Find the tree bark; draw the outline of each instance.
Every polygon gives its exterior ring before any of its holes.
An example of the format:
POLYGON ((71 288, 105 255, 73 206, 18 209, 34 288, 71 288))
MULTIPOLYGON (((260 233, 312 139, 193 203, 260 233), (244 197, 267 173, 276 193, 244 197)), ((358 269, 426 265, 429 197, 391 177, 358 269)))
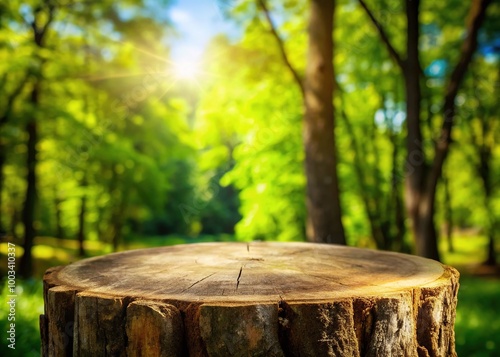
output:
POLYGON ((335 5, 335 1, 321 0, 312 0, 310 5, 311 11, 308 30, 309 40, 307 66, 305 80, 301 77, 290 61, 285 50, 284 42, 278 33, 272 20, 265 0, 258 0, 259 4, 264 12, 272 34, 278 45, 284 64, 288 68, 300 90, 304 101, 305 111, 303 136, 305 151, 305 172, 307 181, 306 194, 307 219, 306 226, 306 236, 309 241, 329 243, 346 244, 345 234, 341 218, 340 192, 338 184, 336 144, 334 130, 335 126, 333 102, 334 73, 333 66, 333 21, 335 5))
POLYGON ((434 204, 435 187, 429 187, 430 191, 424 186, 426 168, 420 122, 421 98, 420 77, 421 69, 419 57, 419 0, 406 2, 407 32, 407 57, 405 69, 405 84, 407 108, 407 153, 405 191, 407 212, 411 220, 411 229, 416 241, 416 251, 419 255, 439 260, 439 253, 437 247, 437 235, 434 223, 434 204))
POLYGON ((334 46, 332 36, 335 1, 329 0, 311 0, 309 25, 308 29, 309 41, 305 82, 304 88, 305 110, 304 134, 305 152, 305 164, 307 180, 307 201, 308 219, 306 232, 308 240, 311 241, 346 244, 345 235, 341 218, 340 196, 337 171, 337 158, 334 129, 335 123, 333 101, 334 82, 333 51, 334 46))
POLYGON ((455 356, 454 325, 458 286, 458 271, 434 261, 414 256, 334 245, 302 243, 209 243, 156 248, 124 252, 80 261, 67 266, 49 269, 44 276, 45 313, 40 317, 43 356, 92 356, 105 355, 128 356, 441 356, 455 356))
MULTIPOLYGON (((24 251, 22 258, 21 256, 19 271, 21 276, 26 278, 31 277, 33 268, 32 257, 32 249, 36 231, 34 225, 37 194, 37 179, 36 175, 37 157, 38 131, 37 115, 36 111, 40 104, 40 95, 42 80, 42 71, 45 61, 43 58, 38 58, 40 72, 36 77, 31 94, 30 101, 33 111, 32 115, 26 126, 26 130, 28 134, 27 149, 27 187, 23 209, 24 241, 23 245, 24 251)), ((46 9, 39 7, 35 8, 32 25, 33 33, 33 40, 38 50, 44 47, 44 39, 48 29, 53 19, 54 7, 52 3, 46 2, 46 9), (42 26, 41 21, 45 21, 42 26)))

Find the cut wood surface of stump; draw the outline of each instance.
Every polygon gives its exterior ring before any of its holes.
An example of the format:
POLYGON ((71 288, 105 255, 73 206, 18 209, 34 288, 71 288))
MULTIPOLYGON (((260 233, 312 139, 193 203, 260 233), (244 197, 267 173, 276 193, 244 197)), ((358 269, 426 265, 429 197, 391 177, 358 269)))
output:
POLYGON ((67 266, 48 269, 44 277, 45 312, 40 318, 43 356, 385 356, 455 356, 454 326, 458 285, 458 272, 433 260, 402 254, 341 246, 306 243, 256 243, 211 243, 184 245, 129 251, 82 260, 67 266))

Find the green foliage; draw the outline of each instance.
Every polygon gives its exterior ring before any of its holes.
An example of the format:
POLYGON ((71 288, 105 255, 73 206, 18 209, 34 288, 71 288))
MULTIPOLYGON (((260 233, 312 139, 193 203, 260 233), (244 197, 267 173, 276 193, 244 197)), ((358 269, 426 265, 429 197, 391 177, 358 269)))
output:
MULTIPOLYGON (((214 38, 204 56, 205 67, 200 90, 193 84, 175 83, 169 72, 169 42, 173 32, 166 17, 156 10, 168 3, 128 0, 117 5, 112 0, 57 8, 42 49, 34 45, 32 30, 24 20, 42 23, 49 18, 46 6, 35 16, 38 0, 2 5, 0 20, 0 80, 6 95, 0 98, 0 115, 8 114, 8 120, 0 125, 1 149, 9 154, 2 166, 0 225, 14 236, 22 235, 21 214, 25 189, 26 123, 35 116, 39 126, 38 161, 38 200, 35 224, 40 235, 75 237, 82 228, 87 238, 110 242, 135 235, 219 233, 233 233, 243 240, 259 239, 304 240, 305 210, 305 185, 302 128, 303 105, 300 90, 286 64, 265 17, 255 2, 241 2, 224 8, 228 18, 243 30, 240 38, 229 39, 221 35, 214 38), (36 109, 30 103, 30 92, 36 79, 41 81, 40 102, 36 109), (83 228, 78 219, 84 198, 86 202, 83 228), (8 97, 17 92, 10 110, 8 97)), ((405 174, 405 106, 401 75, 358 2, 339 1, 335 17, 335 63, 338 88, 334 102, 336 110, 336 132, 343 217, 349 244, 407 250, 409 238, 402 205, 405 174)), ((450 181, 452 220, 458 227, 494 227, 484 212, 498 211, 498 189, 493 190, 488 211, 483 200, 471 200, 485 195, 476 169, 478 156, 473 138, 481 133, 480 117, 495 121, 498 57, 486 57, 482 51, 478 55, 458 97, 458 123, 445 172, 450 181)), ((459 54, 468 4, 457 1, 453 9, 439 3, 421 4, 421 60, 428 78, 423 85, 424 136, 432 138, 422 144, 427 154, 431 154, 441 120, 440 109, 445 78, 459 54), (439 71, 432 71, 437 62, 439 71)), ((308 1, 268 1, 268 6, 288 59, 299 75, 304 73, 307 42, 306 26, 308 1)), ((368 3, 398 51, 404 52, 404 6, 397 0, 368 3)), ((481 37, 480 49, 494 42, 498 34, 498 6, 492 6, 481 37)), ((491 177, 498 177, 498 134, 489 135, 491 177)), ((443 189, 439 186, 437 224, 446 224, 443 189)), ((494 124, 490 133, 499 131, 494 124)))
POLYGON ((190 178, 194 153, 189 137, 191 131, 187 121, 189 109, 183 98, 169 90, 171 78, 167 78, 168 50, 158 39, 168 39, 169 29, 164 26, 163 19, 153 15, 149 6, 156 7, 160 4, 147 4, 139 0, 129 0, 117 6, 109 1, 79 5, 56 6, 53 21, 48 24, 44 48, 34 47, 30 26, 22 20, 30 21, 36 12, 41 24, 48 19, 49 13, 45 5, 37 12, 37 1, 9 7, 10 12, 2 13, 2 17, 11 16, 0 30, 0 39, 6 46, 0 46, 0 59, 4 59, 0 72, 4 88, 9 95, 19 89, 10 110, 8 100, 0 100, 0 115, 6 115, 6 121, 1 124, 2 146, 10 153, 0 169, 4 174, 1 190, 2 199, 0 223, 15 235, 20 235, 19 215, 25 189, 24 168, 26 149, 24 127, 30 117, 36 117, 39 134, 37 171, 39 195, 35 225, 39 234, 74 236, 82 229, 87 237, 98 237, 106 241, 120 240, 123 234, 142 230, 142 221, 154 227, 157 221, 166 219, 169 231, 183 233, 189 230, 181 219, 177 205, 192 198, 193 189, 190 178), (41 83, 39 108, 31 108, 29 95, 35 79, 41 83), (84 197, 87 202, 84 214, 84 227, 80 227, 79 217, 84 197))
MULTIPOLYGON (((225 53, 227 54, 209 69, 220 78, 213 84, 200 104, 197 115, 200 137, 199 142, 202 152, 200 159, 200 168, 205 172, 213 171, 216 166, 225 166, 230 169, 222 178, 220 183, 228 188, 233 186, 239 191, 240 209, 243 218, 236 226, 236 233, 239 239, 248 240, 256 239, 267 240, 304 240, 305 204, 304 194, 305 182, 302 165, 303 157, 301 139, 301 101, 297 87, 291 91, 289 86, 295 86, 291 78, 280 80, 278 76, 283 70, 275 58, 277 53, 270 55, 263 49, 256 48, 248 49, 246 42, 240 46, 232 45, 222 38, 218 38, 212 45, 209 54, 225 53), (270 67, 277 75, 264 78, 256 78, 256 73, 250 69, 254 63, 270 67), (245 61, 249 66, 234 66, 235 61, 245 61), (229 80, 233 89, 228 90, 229 80)), ((222 188, 216 190, 216 196, 221 197, 227 192, 222 188)), ((255 34, 249 34, 250 42, 255 34)))

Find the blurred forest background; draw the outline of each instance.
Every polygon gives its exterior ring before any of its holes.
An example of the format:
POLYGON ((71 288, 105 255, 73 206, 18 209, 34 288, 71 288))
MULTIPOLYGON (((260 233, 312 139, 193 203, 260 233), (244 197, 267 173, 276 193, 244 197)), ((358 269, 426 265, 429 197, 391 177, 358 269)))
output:
MULTIPOLYGON (((360 0, 212 0, 221 17, 235 28, 232 32, 214 36, 200 59, 172 57, 172 43, 180 37, 169 11, 175 2, 164 0, 28 0, 0 2, 0 252, 5 259, 8 241, 17 245, 17 273, 26 279, 18 281, 24 332, 19 329, 20 355, 39 355, 37 318, 42 304, 39 280, 46 268, 117 250, 204 241, 263 240, 328 242, 418 254, 457 266, 463 274, 457 321, 457 349, 461 356, 500 356, 500 285, 498 263, 500 220, 500 6, 499 0, 448 1, 360 0)), ((2 330, 5 323, 6 306, 0 307, 2 330)))

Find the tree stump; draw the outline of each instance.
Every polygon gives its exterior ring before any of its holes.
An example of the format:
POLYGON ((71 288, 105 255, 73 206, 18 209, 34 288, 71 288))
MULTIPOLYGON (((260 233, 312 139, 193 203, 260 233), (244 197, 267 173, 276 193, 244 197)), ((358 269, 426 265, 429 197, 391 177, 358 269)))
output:
POLYGON ((64 267, 51 268, 45 273, 44 286, 45 313, 40 317, 43 356, 382 356, 455 356, 454 326, 459 274, 455 269, 430 260, 410 255, 332 245, 305 243, 256 243, 215 243, 184 245, 129 251, 83 260, 64 267))

